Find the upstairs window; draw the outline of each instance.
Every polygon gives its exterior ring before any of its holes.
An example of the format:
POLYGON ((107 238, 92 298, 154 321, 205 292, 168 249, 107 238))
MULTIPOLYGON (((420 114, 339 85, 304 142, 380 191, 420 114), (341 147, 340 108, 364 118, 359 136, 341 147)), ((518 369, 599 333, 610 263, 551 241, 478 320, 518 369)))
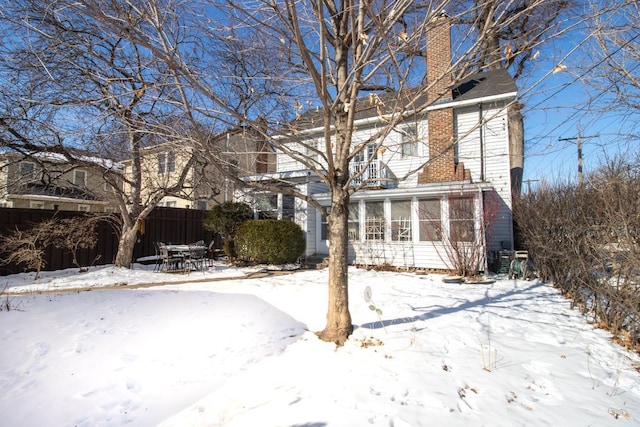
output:
POLYGON ((76 186, 81 187, 85 187, 86 185, 86 178, 87 176, 86 171, 82 170, 74 170, 73 184, 76 186))
POLYGON ((35 174, 35 163, 29 162, 21 162, 19 166, 19 171, 21 176, 25 178, 30 178, 28 179, 34 178, 35 174))
POLYGON ((417 124, 412 124, 414 125, 407 126, 402 129, 401 138, 401 157, 405 158, 419 155, 418 154, 418 139, 417 124))
POLYGON ((158 153, 157 157, 158 163, 158 174, 162 175, 170 173, 175 172, 176 166, 176 157, 174 152, 171 151, 169 152, 158 153))

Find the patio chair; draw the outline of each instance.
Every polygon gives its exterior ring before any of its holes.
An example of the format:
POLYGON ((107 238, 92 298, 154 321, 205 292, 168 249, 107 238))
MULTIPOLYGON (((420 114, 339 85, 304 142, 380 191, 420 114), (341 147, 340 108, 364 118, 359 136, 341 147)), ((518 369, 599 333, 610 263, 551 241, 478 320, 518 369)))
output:
POLYGON ((163 266, 163 259, 160 248, 160 243, 162 242, 154 242, 155 258, 154 272, 157 272, 161 270, 163 266))
POLYGON ((180 255, 181 256, 171 254, 168 249, 166 243, 158 242, 160 254, 162 261, 162 271, 172 271, 178 270, 179 264, 184 262, 184 257, 180 255))
POLYGON ((196 242, 196 244, 190 244, 188 254, 184 262, 188 273, 192 268, 197 271, 199 270, 204 272, 204 265, 206 248, 203 241, 201 245, 200 242, 196 242))

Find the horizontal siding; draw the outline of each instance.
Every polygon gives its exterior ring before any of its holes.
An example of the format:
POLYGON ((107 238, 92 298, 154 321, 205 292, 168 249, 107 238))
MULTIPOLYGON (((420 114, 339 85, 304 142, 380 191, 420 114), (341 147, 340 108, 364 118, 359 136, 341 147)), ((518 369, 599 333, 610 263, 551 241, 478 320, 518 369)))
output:
POLYGON ((413 268, 450 270, 453 264, 447 259, 447 254, 441 243, 417 242, 394 243, 382 242, 352 242, 350 245, 350 262, 354 264, 363 265, 379 265, 388 264, 395 267, 402 268, 413 268))
POLYGON ((475 182, 481 181, 482 172, 480 150, 481 127, 479 126, 480 120, 480 109, 476 106, 456 110, 454 128, 455 135, 458 141, 457 152, 457 157, 458 161, 463 163, 465 168, 470 171, 472 180, 475 182))

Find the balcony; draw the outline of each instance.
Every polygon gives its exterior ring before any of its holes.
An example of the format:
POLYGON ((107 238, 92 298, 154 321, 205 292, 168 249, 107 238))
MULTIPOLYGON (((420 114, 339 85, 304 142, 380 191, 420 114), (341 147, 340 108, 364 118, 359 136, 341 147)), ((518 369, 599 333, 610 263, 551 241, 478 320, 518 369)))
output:
POLYGON ((374 160, 369 164, 366 162, 351 162, 349 166, 349 172, 352 177, 360 173, 360 175, 352 179, 351 184, 352 187, 358 187, 362 186, 366 188, 387 188, 388 182, 388 175, 386 166, 379 160, 374 160))

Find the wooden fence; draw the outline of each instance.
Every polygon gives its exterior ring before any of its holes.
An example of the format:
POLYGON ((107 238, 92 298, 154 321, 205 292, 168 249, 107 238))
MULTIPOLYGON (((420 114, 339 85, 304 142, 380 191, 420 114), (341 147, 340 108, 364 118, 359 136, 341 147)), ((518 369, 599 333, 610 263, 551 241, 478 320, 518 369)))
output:
MULTIPOLYGON (((220 238, 212 232, 203 229, 203 221, 207 212, 202 210, 197 210, 157 207, 151 213, 141 226, 138 235, 138 239, 134 249, 133 260, 143 257, 155 255, 154 243, 160 241, 179 244, 204 240, 207 245, 212 241, 216 240, 216 247, 220 248, 220 238)), ((17 228, 22 230, 30 228, 36 223, 55 217, 61 219, 78 217, 86 214, 80 212, 53 210, 13 208, 0 208, 0 236, 5 236, 17 228)), ((113 263, 118 247, 118 231, 111 221, 106 220, 98 222, 98 241, 96 247, 90 250, 81 250, 78 254, 78 259, 81 265, 101 265, 113 263)), ((45 263, 44 271, 51 271, 74 267, 71 252, 50 246, 46 250, 44 259, 45 263)), ((24 271, 23 266, 11 264, 0 267, 0 276, 24 271)), ((0 257, 6 259, 6 254, 1 252, 5 248, 0 248, 0 257)))

